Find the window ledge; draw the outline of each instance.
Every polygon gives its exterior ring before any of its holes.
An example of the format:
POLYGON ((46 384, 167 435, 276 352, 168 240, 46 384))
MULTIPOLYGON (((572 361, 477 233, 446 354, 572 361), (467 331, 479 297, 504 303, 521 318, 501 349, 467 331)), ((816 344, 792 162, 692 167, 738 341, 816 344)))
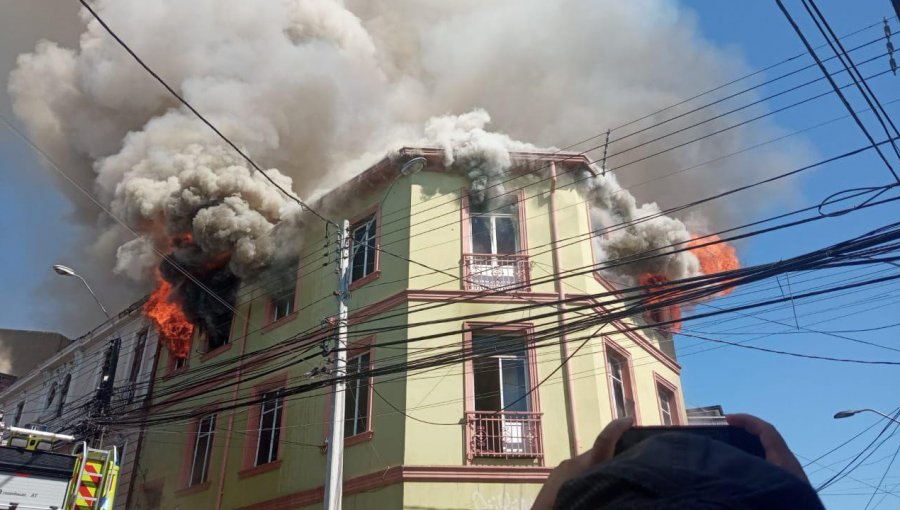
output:
POLYGON ((208 479, 208 481, 177 490, 175 492, 175 496, 178 497, 186 496, 196 494, 207 490, 211 487, 211 483, 208 479))
MULTIPOLYGON (((353 436, 347 437, 344 440, 344 448, 366 442, 372 439, 374 435, 374 431, 369 431, 360 433, 353 436)), ((321 445, 320 450, 322 454, 326 453, 328 448, 327 443, 321 445)))
POLYGON ((362 443, 368 441, 372 439, 374 435, 373 431, 370 430, 345 438, 344 446, 347 447, 362 443))
POLYGON ((247 468, 238 472, 238 478, 241 479, 249 478, 260 474, 270 472, 279 469, 282 463, 282 459, 277 459, 277 460, 264 464, 247 468))
POLYGON ((172 370, 162 376, 162 379, 165 380, 173 378, 178 376, 188 371, 188 365, 186 364, 180 368, 172 370))
POLYGON ((205 362, 222 354, 223 353, 228 351, 232 348, 233 342, 229 342, 213 350, 207 352, 200 357, 200 362, 205 362))
POLYGON ((261 328, 261 333, 264 334, 269 332, 279 327, 296 319, 298 315, 298 311, 295 310, 289 314, 267 324, 261 328))
POLYGON ((349 289, 351 291, 363 286, 370 282, 379 278, 381 273, 380 269, 374 271, 370 273, 364 277, 354 281, 350 283, 349 289))

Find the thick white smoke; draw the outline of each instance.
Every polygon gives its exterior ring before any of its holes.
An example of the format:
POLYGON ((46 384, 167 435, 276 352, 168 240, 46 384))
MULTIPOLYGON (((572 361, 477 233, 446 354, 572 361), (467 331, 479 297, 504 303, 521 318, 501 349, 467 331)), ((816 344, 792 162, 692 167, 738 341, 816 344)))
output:
MULTIPOLYGON (((507 150, 533 150, 523 139, 542 147, 561 147, 708 89, 743 71, 738 59, 714 48, 697 35, 691 14, 679 8, 675 0, 562 0, 439 1, 435 0, 269 0, 261 3, 238 0, 105 0, 93 2, 102 16, 142 58, 281 183, 305 199, 344 181, 393 148, 427 142, 450 150, 447 157, 482 189, 509 167, 507 150)), ((242 277, 260 270, 281 248, 275 238, 291 229, 271 229, 282 221, 298 222, 296 207, 268 185, 141 69, 94 20, 82 12, 86 28, 77 48, 64 48, 45 40, 20 58, 7 86, 17 115, 42 147, 144 236, 137 241, 83 200, 76 203, 80 220, 97 231, 90 251, 106 273, 113 264, 99 255, 117 252, 116 271, 140 280, 158 261, 150 247, 165 248, 171 235, 189 231, 206 251, 234 253, 230 268, 242 277)), ((793 154, 760 150, 749 160, 730 160, 641 187, 641 194, 667 208, 730 186, 741 176, 781 170, 793 162, 793 154)), ((755 124, 628 167, 617 176, 624 187, 722 155, 778 131, 772 126, 755 124)), ((723 120, 617 157, 616 152, 660 134, 655 129, 610 147, 610 168, 721 127, 723 120)), ((681 236, 673 222, 649 225, 644 233, 621 234, 606 246, 607 255, 663 237, 681 236)), ((610 196, 614 180, 590 188, 598 200, 638 208, 626 192, 610 196)), ((718 205, 702 212, 714 227, 730 210, 718 205)), ((687 256, 665 271, 673 275, 697 271, 687 256)))

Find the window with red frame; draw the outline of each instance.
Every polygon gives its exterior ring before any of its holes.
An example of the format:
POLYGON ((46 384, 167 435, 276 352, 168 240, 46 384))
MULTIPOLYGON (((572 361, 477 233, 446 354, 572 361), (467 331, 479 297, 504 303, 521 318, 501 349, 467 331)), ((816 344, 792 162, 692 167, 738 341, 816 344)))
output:
POLYGON ((376 270, 376 245, 377 241, 376 237, 377 233, 376 214, 374 214, 369 217, 353 225, 350 230, 352 239, 351 268, 351 282, 359 280, 367 276, 376 270))
POLYGON ((264 393, 259 415, 257 446, 255 460, 255 466, 266 464, 277 460, 284 402, 280 391, 264 393))
POLYGON ((616 419, 630 416, 634 416, 634 402, 632 390, 630 382, 630 375, 627 360, 622 356, 613 350, 608 348, 607 353, 608 374, 612 401, 616 419))
POLYGON ((660 408, 662 425, 674 425, 678 423, 675 399, 675 394, 671 390, 660 384, 657 384, 657 390, 660 408))
POLYGON ((188 481, 188 487, 206 482, 209 478, 209 473, 213 442, 216 419, 216 414, 209 414, 201 419, 198 424, 194 444, 188 481))
POLYGON ((370 388, 371 381, 369 377, 357 375, 369 370, 371 356, 368 350, 349 358, 347 362, 347 370, 348 380, 346 385, 344 437, 351 437, 368 431, 369 419, 368 412, 369 408, 370 388))

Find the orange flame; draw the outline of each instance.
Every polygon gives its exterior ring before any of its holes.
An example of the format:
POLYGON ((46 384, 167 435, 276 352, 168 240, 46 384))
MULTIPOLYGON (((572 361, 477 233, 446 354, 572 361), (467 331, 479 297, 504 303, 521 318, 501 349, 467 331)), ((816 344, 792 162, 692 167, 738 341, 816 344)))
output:
POLYGON ((188 357, 190 353, 190 341, 193 331, 193 327, 177 304, 170 301, 170 294, 172 290, 171 284, 161 277, 157 271, 157 287, 152 293, 143 308, 144 312, 153 322, 161 339, 169 351, 172 357, 183 359, 188 357))
MULTIPOLYGON (((695 235, 688 244, 689 249, 699 260, 702 272, 707 275, 738 269, 740 268, 740 263, 737 257, 735 248, 727 243, 723 242, 706 246, 701 245, 712 242, 720 241, 721 238, 717 235, 713 235, 702 237, 695 235)), ((718 294, 724 296, 732 292, 733 288, 727 288, 718 294)))
MULTIPOLYGON (((679 332, 682 326, 681 319, 681 307, 675 303, 664 307, 651 309, 644 313, 645 320, 651 324, 673 321, 667 328, 670 332, 675 333, 679 332)), ((645 273, 639 277, 639 284, 642 286, 651 286, 658 287, 658 290, 664 290, 668 285, 669 280, 664 275, 655 273, 645 273)), ((656 296, 645 299, 646 304, 651 305, 667 299, 672 296, 656 296)))

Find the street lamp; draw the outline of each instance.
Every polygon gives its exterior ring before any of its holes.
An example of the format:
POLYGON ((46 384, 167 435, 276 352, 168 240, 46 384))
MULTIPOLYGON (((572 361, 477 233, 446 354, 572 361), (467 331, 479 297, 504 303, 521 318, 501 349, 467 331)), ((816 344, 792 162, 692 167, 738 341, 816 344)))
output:
POLYGON ((108 320, 112 320, 110 315, 84 278, 76 273, 72 268, 62 265, 57 264, 52 266, 53 270, 59 275, 64 276, 73 276, 81 280, 96 302, 107 318, 108 320))
POLYGON ((851 410, 846 410, 837 412, 832 418, 837 419, 847 418, 855 415, 859 413, 868 411, 879 415, 900 425, 900 420, 897 419, 877 410, 869 408, 863 408, 865 409, 851 410))

